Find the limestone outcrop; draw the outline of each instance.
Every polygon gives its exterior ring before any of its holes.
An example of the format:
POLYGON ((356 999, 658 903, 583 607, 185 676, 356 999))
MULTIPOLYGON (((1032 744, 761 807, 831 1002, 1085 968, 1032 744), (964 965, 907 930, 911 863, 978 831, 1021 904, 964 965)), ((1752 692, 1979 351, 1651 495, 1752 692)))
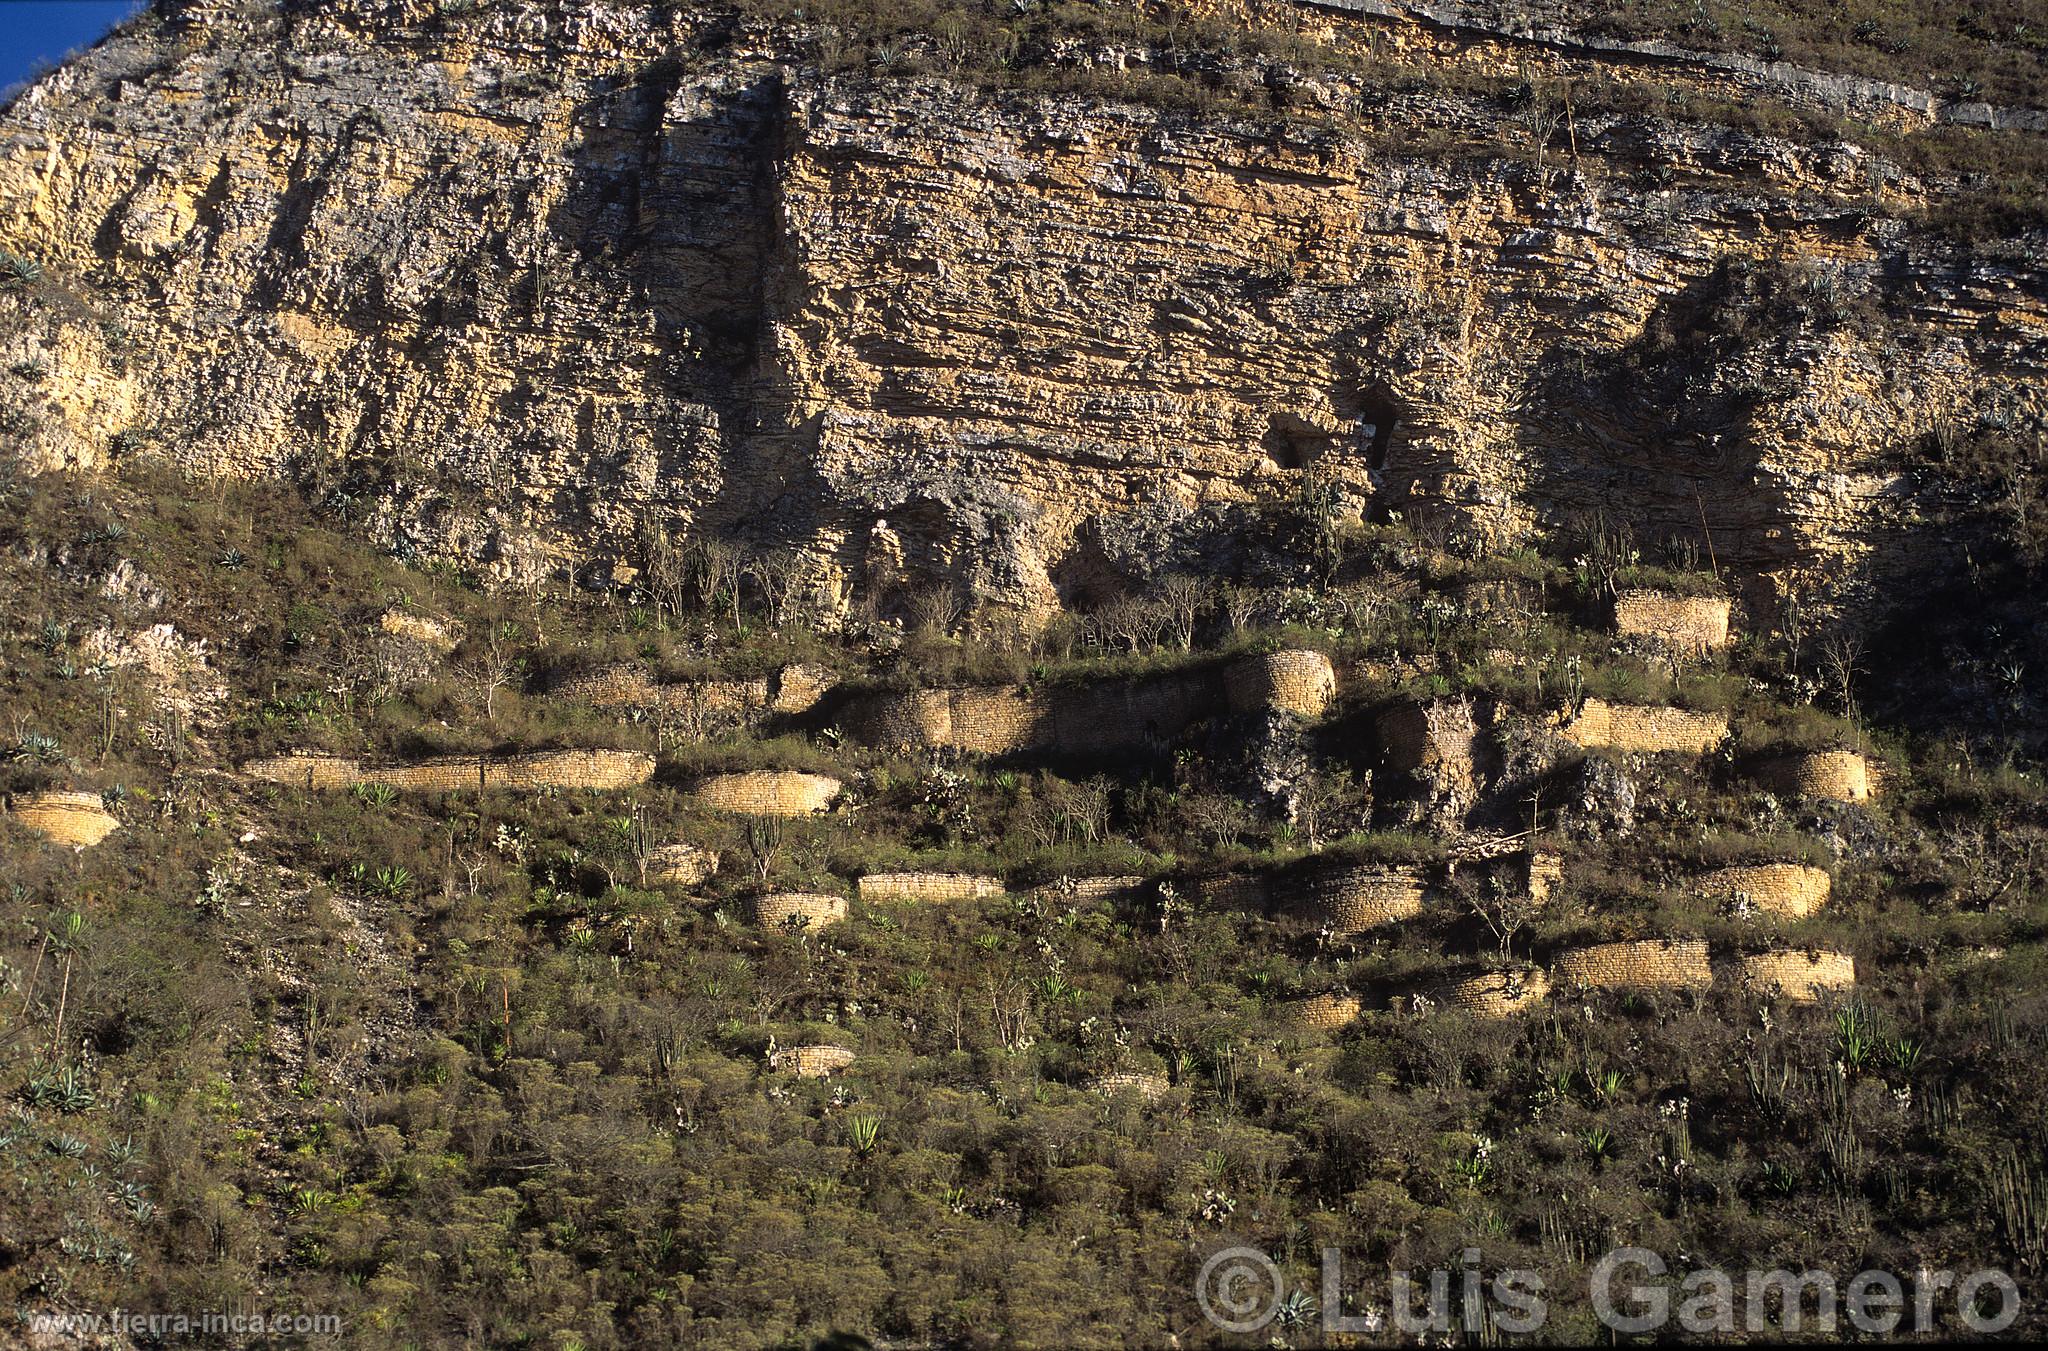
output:
MULTIPOLYGON (((1884 457, 1947 412, 2041 413, 2048 306, 2036 249, 1965 251, 1910 218, 1952 183, 1861 147, 1582 105, 1566 157, 1536 165, 1485 81, 1513 73, 1649 95, 1839 108, 1906 134, 1946 118, 2024 128, 2043 118, 1843 80, 1456 20, 1454 42, 1428 5, 1348 3, 1319 11, 1315 39, 1393 78, 1223 54, 1216 79, 1247 98, 1206 117, 1079 93, 981 91, 965 80, 816 70, 804 21, 776 26, 689 6, 568 0, 455 8, 370 0, 266 9, 164 5, 28 88, 0 114, 0 245, 41 271, 0 294, 9 358, 49 378, 5 393, 23 411, 12 452, 34 465, 85 467, 137 453, 207 474, 279 477, 351 503, 378 544, 460 560, 492 582, 518 583, 630 559, 644 525, 729 537, 781 560, 829 609, 939 586, 1023 619, 1196 557, 1318 465, 1338 483, 1344 509, 1438 516, 1460 537, 1509 544, 1579 511, 1611 510, 1646 540, 1709 532, 1722 565, 1771 596, 1817 564, 1908 568, 1925 489, 1884 457), (1741 277, 1790 268, 1785 290, 1884 308, 1881 332, 1814 314, 1776 327, 1695 382, 1666 377, 1645 335, 1721 301, 1741 277), (1416 125, 1464 146, 1454 157, 1404 151, 1416 125), (1312 120, 1261 107, 1280 84, 1312 120), (1445 68, 1476 87, 1413 78, 1445 68)), ((1087 51, 1076 63, 1146 66, 1164 53, 1087 51)))

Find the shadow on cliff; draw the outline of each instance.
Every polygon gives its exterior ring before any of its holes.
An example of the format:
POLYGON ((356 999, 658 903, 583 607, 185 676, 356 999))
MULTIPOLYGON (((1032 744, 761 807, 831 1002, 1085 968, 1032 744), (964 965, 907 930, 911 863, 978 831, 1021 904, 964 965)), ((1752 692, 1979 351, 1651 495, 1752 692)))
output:
MULTIPOLYGON (((708 452, 679 438, 678 429, 647 423, 664 480, 715 480, 717 490, 698 523, 764 541, 808 538, 817 530, 816 510, 828 494, 804 448, 816 446, 818 426, 788 417, 777 394, 784 383, 764 368, 768 319, 787 262, 778 237, 778 169, 785 151, 788 98, 780 75, 739 74, 692 84, 680 58, 653 61, 634 79, 586 100, 575 109, 571 174, 565 193, 546 215, 548 232, 574 249, 579 266, 610 274, 638 312, 617 317, 623 327, 642 322, 662 352, 664 393, 715 412, 720 430, 708 452)), ((586 491, 601 490, 607 468, 591 463, 586 491)))
POLYGON ((1759 568, 1781 562, 1765 539, 1771 528, 1787 519, 1789 503, 1757 481, 1757 456, 1748 438, 1766 399, 1761 385, 1737 373, 1760 348, 1783 350, 1792 319, 1773 298, 1774 287, 1752 266, 1730 259, 1661 304, 1635 342, 1616 350, 1559 344, 1542 357, 1529 383, 1534 395, 1520 430, 1532 497, 1550 527, 1568 525, 1575 516, 1598 510, 1631 529, 1639 542, 1652 547, 1674 537, 1696 542, 1702 556, 1759 568))

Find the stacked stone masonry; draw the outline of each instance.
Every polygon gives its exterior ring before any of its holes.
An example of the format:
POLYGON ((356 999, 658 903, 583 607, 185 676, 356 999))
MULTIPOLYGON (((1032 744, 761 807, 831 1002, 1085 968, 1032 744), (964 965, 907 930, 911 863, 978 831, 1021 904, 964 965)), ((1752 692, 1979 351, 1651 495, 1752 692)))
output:
POLYGON ((1309 918, 1328 925, 1336 936, 1352 936, 1412 918, 1421 912, 1426 887, 1418 871, 1412 869, 1377 867, 1355 867, 1332 870, 1313 877, 1302 885, 1300 908, 1309 918))
POLYGON ((1336 695, 1335 671, 1327 655, 1313 650, 1287 650, 1239 659, 1225 670, 1224 681, 1228 704, 1233 712, 1248 713, 1280 711, 1311 719, 1322 717, 1336 695))
POLYGON ((1127 895, 1143 886, 1146 879, 1140 875, 1101 875, 1078 877, 1063 877, 1032 890, 1031 895, 1041 901, 1080 904, 1094 903, 1127 895))
POLYGON ((1802 919, 1816 912, 1827 902, 1831 891, 1831 877, 1826 870, 1806 865, 1777 863, 1723 868, 1703 875, 1696 884, 1702 896, 1736 905, 1746 904, 1759 913, 1786 919, 1802 919))
POLYGON ((652 851, 647 858, 647 880, 652 885, 688 888, 701 885, 717 872, 720 861, 718 854, 686 843, 677 842, 661 846, 652 851))
POLYGON ((1170 1091, 1170 1082, 1161 1075, 1136 1072, 1119 1072, 1100 1076, 1092 1082, 1093 1089, 1104 1096, 1113 1097, 1129 1093, 1146 1102, 1156 1101, 1170 1091))
POLYGON ((562 750, 499 756, 438 757, 397 766, 369 769, 350 758, 310 754, 295 754, 249 760, 240 767, 245 776, 309 790, 332 790, 364 783, 381 784, 403 791, 454 792, 499 789, 529 791, 548 789, 585 789, 609 791, 642 785, 652 780, 656 761, 645 752, 610 750, 562 750))
POLYGON ((1525 892, 1533 903, 1540 906, 1546 904, 1563 881, 1564 863, 1563 855, 1535 850, 1524 855, 1526 869, 1525 892))
POLYGON ((754 920, 764 928, 816 928, 843 921, 848 915, 848 901, 842 896, 819 893, 774 893, 758 897, 752 905, 754 920))
POLYGON ((1552 987, 1548 976, 1540 970, 1524 970, 1493 972, 1449 983, 1439 988, 1433 996, 1439 1003, 1459 1008, 1481 1017, 1507 1017, 1527 1010, 1547 998, 1552 987))
POLYGON ((1851 802, 1863 802, 1873 796, 1875 783, 1871 765, 1862 755, 1847 751, 1798 752, 1776 758, 1761 766, 1758 777, 1766 786, 1780 793, 1851 802))
POLYGON ((972 687, 879 693, 857 701, 847 710, 843 725, 854 738, 871 745, 894 750, 941 749, 997 756, 1042 751, 1082 753, 1166 742, 1215 709, 1216 697, 1210 681, 1186 677, 1165 677, 1153 680, 1076 688, 972 687))
POLYGON ((1739 960, 1740 978, 1744 984, 1758 990, 1777 993, 1796 1002, 1812 1002, 1829 993, 1854 989, 1856 983, 1855 964, 1852 955, 1827 950, 1811 951, 1790 950, 1767 952, 1744 957, 1739 960))
POLYGON ((1364 1001, 1356 995, 1329 993, 1294 1001, 1283 1009, 1282 1018, 1286 1025, 1301 1031, 1334 1031, 1349 1026, 1360 1017, 1364 1009, 1364 1001))
POLYGON ((1726 598, 1687 597, 1665 592, 1636 590, 1621 592, 1614 605, 1615 630, 1620 636, 1650 639, 1677 653, 1700 656, 1726 647, 1729 640, 1730 603, 1726 598))
POLYGON ((1593 989, 1705 989, 1713 983, 1706 940, 1684 939, 1613 942, 1559 953, 1553 968, 1558 982, 1593 989))
POLYGON ((1568 739, 1585 748, 1604 748, 1629 753, 1703 753, 1724 742, 1730 731, 1725 714, 1697 712, 1662 706, 1618 705, 1588 698, 1579 712, 1565 721, 1561 731, 1568 739))
POLYGON ((983 899, 1004 895, 1005 887, 1000 878, 973 874, 904 872, 866 875, 859 880, 860 898, 866 902, 912 901, 943 902, 983 899))
POLYGON ((452 651, 457 644, 457 633, 447 622, 403 610, 392 609, 384 612, 379 619, 379 627, 385 633, 410 640, 444 655, 452 651))
POLYGON ((759 770, 718 775, 699 783, 689 796, 700 806, 744 815, 803 816, 825 811, 843 788, 839 780, 828 776, 804 772, 759 770))
POLYGON ((559 696, 607 708, 662 708, 713 713, 742 714, 766 711, 790 714, 806 712, 817 704, 836 685, 837 676, 824 667, 799 664, 785 667, 773 678, 658 683, 644 666, 621 664, 600 668, 564 682, 556 691, 559 696))
POLYGON ((1381 752, 1388 768, 1399 773, 1417 774, 1446 769, 1468 781, 1473 772, 1474 745, 1479 731, 1471 704, 1461 701, 1442 701, 1431 703, 1403 703, 1381 714, 1376 723, 1381 752))
POLYGON ((21 795, 13 801, 9 814, 26 826, 59 843, 85 847, 96 846, 121 826, 119 820, 106 811, 102 795, 95 792, 45 791, 21 795))
POLYGON ((849 1049, 834 1045, 819 1044, 787 1048, 772 1053, 769 1059, 770 1067, 778 1072, 789 1073, 801 1078, 824 1078, 842 1072, 852 1065, 856 1058, 855 1053, 849 1049))

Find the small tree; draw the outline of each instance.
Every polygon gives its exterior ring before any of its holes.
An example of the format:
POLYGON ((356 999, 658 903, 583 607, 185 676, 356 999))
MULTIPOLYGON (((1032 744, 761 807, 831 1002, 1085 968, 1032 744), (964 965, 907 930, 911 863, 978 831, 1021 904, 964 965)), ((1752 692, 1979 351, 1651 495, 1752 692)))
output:
POLYGON ((1544 905, 1525 889, 1517 887, 1497 874, 1489 874, 1482 878, 1473 878, 1468 874, 1453 880, 1452 890, 1487 926, 1499 942, 1501 957, 1509 958, 1515 937, 1540 915, 1544 905))
POLYGON ((1163 578, 1158 589, 1158 601, 1165 611, 1166 627, 1175 646, 1184 652, 1192 649, 1195 628, 1204 593, 1203 584, 1194 577, 1176 573, 1163 578))
POLYGON ((495 721, 495 696, 498 691, 514 685, 523 673, 524 661, 510 648, 510 625, 498 625, 491 629, 483 647, 456 668, 456 673, 475 703, 480 706, 487 721, 495 721))

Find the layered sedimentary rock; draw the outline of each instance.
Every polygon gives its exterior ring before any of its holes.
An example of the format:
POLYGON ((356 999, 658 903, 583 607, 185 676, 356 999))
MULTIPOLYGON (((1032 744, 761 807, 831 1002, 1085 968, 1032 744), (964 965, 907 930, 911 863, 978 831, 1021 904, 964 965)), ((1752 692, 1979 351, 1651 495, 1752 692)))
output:
MULTIPOLYGON (((1942 415, 2039 416, 2048 312, 2036 250, 1963 251, 1900 218, 1940 188, 1865 150, 1585 107, 1564 155, 1534 157, 1491 95, 1215 57, 1226 89, 1284 84, 1314 122, 1244 108, 1201 116, 1078 95, 988 93, 936 77, 884 78, 808 70, 801 22, 776 31, 696 8, 557 0, 447 13, 399 0, 340 0, 274 14, 170 5, 33 85, 0 116, 0 244, 45 274, 0 296, 13 381, 14 452, 43 465, 152 454, 203 472, 291 477, 397 550, 462 557, 498 580, 524 580, 629 556, 643 524, 722 534, 784 553, 827 605, 939 585, 1028 617, 1162 567, 1200 563, 1313 463, 1332 470, 1348 511, 1397 510, 1500 543, 1594 507, 1615 511, 1645 538, 1708 533, 1722 564, 1769 587, 1815 563, 1907 567, 1925 488, 1884 458, 1942 415), (1653 337, 1742 294, 1753 263, 1813 303, 1692 379, 1653 337), (1418 151, 1419 129, 1462 153, 1418 151)), ((1713 97, 1754 97, 1771 79, 1678 57, 1647 63, 1571 42, 1441 30, 1398 7, 1318 21, 1336 50, 1439 64, 1475 77, 1537 73, 1713 97)), ((1855 107, 1909 132, 1934 114, 1887 96, 1855 107)))

